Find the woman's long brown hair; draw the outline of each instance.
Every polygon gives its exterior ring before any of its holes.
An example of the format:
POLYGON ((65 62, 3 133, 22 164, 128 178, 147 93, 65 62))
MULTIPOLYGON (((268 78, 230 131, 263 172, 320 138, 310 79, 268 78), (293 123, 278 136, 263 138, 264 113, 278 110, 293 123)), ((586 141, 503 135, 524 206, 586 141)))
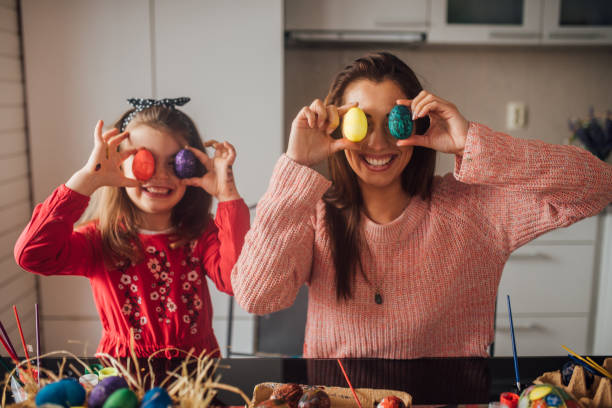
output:
MULTIPOLYGON (((331 251, 336 274, 335 278, 337 300, 346 300, 352 297, 353 286, 358 269, 367 281, 362 266, 360 248, 364 247, 360 233, 361 210, 363 205, 362 197, 356 174, 352 170, 342 150, 329 157, 328 162, 332 185, 323 198, 326 208, 326 222, 331 241, 331 251)), ((324 104, 342 106, 346 87, 356 80, 365 79, 377 82, 388 80, 394 81, 408 98, 413 98, 423 89, 413 71, 397 57, 389 53, 381 52, 359 58, 349 65, 334 78, 324 104)), ((419 196, 426 201, 431 195, 436 153, 431 148, 415 147, 411 159, 401 174, 402 188, 411 196, 419 196)), ((424 134, 429 121, 416 121, 416 134, 424 134)), ((336 138, 342 137, 337 128, 332 136, 336 138)))
MULTIPOLYGON (((139 263, 143 258, 143 248, 138 238, 139 214, 123 187, 103 187, 100 200, 91 217, 98 222, 98 229, 101 236, 104 261, 108 268, 115 268, 118 262, 129 261, 133 263, 139 263)), ((172 210, 171 221, 175 229, 177 244, 184 244, 201 236, 211 219, 210 211, 213 197, 201 188, 188 186, 183 197, 172 210)), ((128 130, 137 125, 145 125, 161 131, 166 132, 176 138, 181 146, 185 143, 202 151, 205 150, 196 126, 190 118, 179 110, 158 106, 154 106, 137 113, 128 125, 128 130)), ((120 130, 124 120, 133 110, 129 110, 113 125, 120 130)))

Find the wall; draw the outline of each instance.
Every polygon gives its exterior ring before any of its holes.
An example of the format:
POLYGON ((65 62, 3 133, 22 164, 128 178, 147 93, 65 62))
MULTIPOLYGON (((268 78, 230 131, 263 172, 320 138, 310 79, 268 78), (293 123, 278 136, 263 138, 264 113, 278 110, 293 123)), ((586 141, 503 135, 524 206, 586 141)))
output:
MULTIPOLYGON (((24 355, 19 338, 16 321, 13 314, 12 305, 17 306, 26 342, 34 347, 36 343, 35 332, 34 305, 37 301, 36 279, 34 275, 23 273, 13 260, 13 249, 16 239, 30 217, 31 211, 30 190, 25 115, 24 81, 22 70, 21 34, 19 30, 18 5, 16 0, 0 0, 0 7, 0 320, 6 329, 15 349, 20 356, 24 355)), ((2 349, 1 355, 6 355, 2 349)))

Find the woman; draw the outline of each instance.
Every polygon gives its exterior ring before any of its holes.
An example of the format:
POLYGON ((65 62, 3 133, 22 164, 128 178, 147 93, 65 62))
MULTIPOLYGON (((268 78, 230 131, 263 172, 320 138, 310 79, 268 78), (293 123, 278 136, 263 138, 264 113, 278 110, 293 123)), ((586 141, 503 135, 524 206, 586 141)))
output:
POLYGON ((465 119, 453 104, 423 90, 413 72, 400 59, 386 52, 358 59, 335 77, 325 103, 317 100, 300 111, 293 122, 287 152, 278 161, 268 190, 259 203, 256 217, 231 278, 236 299, 249 313, 266 314, 291 306, 302 283, 309 284, 309 298, 304 357, 371 357, 401 359, 428 356, 485 356, 494 337, 493 324, 496 295, 502 271, 511 252, 545 232, 599 213, 612 199, 612 168, 580 148, 512 138, 465 119), (422 127, 406 140, 398 141, 389 134, 386 117, 396 104, 408 105, 418 123, 427 116, 432 123, 427 130, 422 127), (357 104, 368 117, 368 134, 361 143, 352 143, 336 132, 342 115, 357 104), (456 155, 454 174, 433 177, 435 150, 456 155), (331 182, 309 167, 329 157, 331 182))

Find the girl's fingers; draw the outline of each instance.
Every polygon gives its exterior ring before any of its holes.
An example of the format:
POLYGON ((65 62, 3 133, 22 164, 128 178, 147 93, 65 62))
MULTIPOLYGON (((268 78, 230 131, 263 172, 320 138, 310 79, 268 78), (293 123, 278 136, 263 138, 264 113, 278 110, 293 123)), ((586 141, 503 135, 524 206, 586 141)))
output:
POLYGON ((200 179, 198 178, 184 178, 186 179, 181 179, 181 183, 189 186, 193 186, 197 187, 200 186, 200 179))
POLYGON ((327 120, 327 109, 323 103, 320 99, 316 99, 310 106, 310 110, 314 112, 317 116, 316 127, 322 130, 324 125, 327 120))
POLYGON ((96 124, 94 132, 94 138, 96 142, 103 143, 104 141, 102 137, 103 120, 98 120, 98 121, 96 124))
POLYGON ((129 133, 130 132, 126 131, 125 132, 112 136, 107 139, 107 142, 110 148, 114 149, 124 140, 128 137, 129 137, 129 133))
POLYGON ((131 179, 126 177, 123 177, 120 182, 120 186, 123 187, 136 187, 140 186, 140 182, 139 181, 135 179, 131 179))
MULTIPOLYGON (((208 171, 210 171, 212 167, 212 159, 205 153, 197 149, 187 145, 187 149, 191 151, 205 167, 208 171)), ((203 145, 208 146, 213 145, 218 142, 211 140, 212 141, 208 141, 203 145)))
MULTIPOLYGON (((213 139, 209 139, 211 140, 208 140, 203 143, 204 147, 209 147, 214 146, 214 145, 219 143, 219 142, 213 139)), ((193 149, 191 146, 187 146, 190 150, 193 149)))
POLYGON ((129 149, 131 150, 121 151, 119 155, 120 159, 120 162, 123 162, 128 158, 137 152, 137 149, 129 149))
POLYGON ((116 128, 112 128, 102 134, 102 139, 106 142, 108 142, 110 138, 114 137, 116 135, 121 132, 116 128))

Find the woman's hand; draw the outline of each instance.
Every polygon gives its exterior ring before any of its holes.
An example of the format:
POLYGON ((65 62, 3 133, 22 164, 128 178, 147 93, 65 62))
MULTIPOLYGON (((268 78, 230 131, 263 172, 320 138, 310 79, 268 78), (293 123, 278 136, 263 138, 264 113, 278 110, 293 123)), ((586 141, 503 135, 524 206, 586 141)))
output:
POLYGON ((134 149, 118 152, 118 145, 129 136, 129 132, 124 132, 120 133, 118 129, 114 128, 102 133, 103 121, 99 119, 94 131, 94 147, 85 166, 74 174, 65 185, 73 190, 85 195, 90 195, 97 189, 102 186, 135 187, 139 185, 137 180, 125 177, 121 165, 127 158, 137 151, 134 149))
POLYGON ((234 147, 228 142, 221 143, 211 140, 204 143, 205 147, 213 147, 215 151, 214 155, 211 159, 206 153, 189 146, 185 147, 193 152, 200 161, 205 167, 207 171, 202 177, 183 179, 184 184, 202 188, 221 202, 233 200, 240 198, 235 185, 232 167, 236 157, 236 152, 234 147))
POLYGON ((345 105, 338 108, 333 105, 325 106, 321 100, 317 99, 309 106, 302 108, 292 123, 290 137, 286 154, 291 159, 305 166, 312 166, 322 161, 339 150, 350 149, 359 150, 359 144, 352 142, 345 138, 335 139, 330 135, 339 125, 340 119, 355 103, 345 105))
POLYGON ((397 146, 421 146, 430 148, 440 152, 462 155, 466 140, 469 123, 460 113, 455 105, 432 94, 422 90, 414 99, 401 99, 396 102, 409 107, 413 114, 413 120, 424 117, 428 115, 430 119, 430 127, 424 135, 420 135, 414 134, 407 139, 398 141, 397 146))

